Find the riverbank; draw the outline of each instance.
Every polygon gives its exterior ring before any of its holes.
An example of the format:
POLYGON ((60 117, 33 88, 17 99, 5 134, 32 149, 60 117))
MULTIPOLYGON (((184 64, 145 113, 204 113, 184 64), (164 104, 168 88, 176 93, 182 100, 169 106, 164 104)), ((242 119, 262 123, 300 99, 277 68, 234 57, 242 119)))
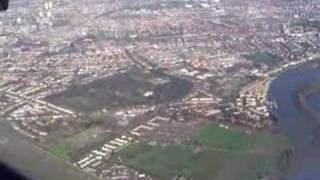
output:
POLYGON ((299 93, 303 88, 319 79, 320 75, 320 68, 311 65, 316 61, 314 60, 308 63, 292 68, 283 72, 271 83, 267 98, 269 102, 274 102, 275 105, 269 108, 270 113, 276 118, 276 123, 287 135, 291 140, 295 148, 295 154, 290 159, 291 166, 288 169, 284 179, 293 180, 302 180, 306 179, 311 180, 316 180, 320 179, 320 143, 318 143, 317 131, 320 127, 318 120, 311 114, 303 109, 299 101, 299 93))
POLYGON ((303 87, 298 94, 298 100, 301 107, 304 110, 311 115, 316 119, 318 119, 319 115, 319 111, 313 107, 312 106, 309 101, 310 97, 314 95, 320 94, 320 83, 318 82, 319 83, 314 83, 307 86, 308 87, 303 87))

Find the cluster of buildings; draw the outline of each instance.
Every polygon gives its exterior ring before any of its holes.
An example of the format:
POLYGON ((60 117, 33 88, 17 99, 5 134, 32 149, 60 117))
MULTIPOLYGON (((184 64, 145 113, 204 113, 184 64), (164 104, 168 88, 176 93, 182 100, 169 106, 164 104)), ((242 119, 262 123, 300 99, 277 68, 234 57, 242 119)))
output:
POLYGON ((137 137, 140 137, 144 135, 149 132, 151 132, 156 129, 154 128, 159 128, 162 123, 164 122, 168 122, 170 119, 163 117, 158 116, 151 119, 144 124, 142 124, 136 127, 130 131, 131 134, 137 137))
POLYGON ((13 128, 19 132, 35 140, 46 137, 51 130, 58 127, 63 121, 67 117, 75 117, 75 114, 71 111, 67 109, 54 105, 39 99, 33 93, 41 88, 26 88, 10 86, 3 86, 2 91, 3 89, 2 95, 1 102, 2 115, 5 119, 9 121, 13 128), (24 91, 20 91, 23 89, 24 91))
POLYGON ((149 176, 144 173, 141 173, 135 170, 128 168, 127 166, 115 164, 109 168, 102 171, 99 177, 103 180, 153 180, 153 178, 149 176))
MULTIPOLYGON (((144 71, 157 70, 193 82, 194 87, 188 96, 176 102, 162 105, 149 105, 118 109, 114 114, 116 118, 130 122, 151 111, 157 115, 137 122, 133 128, 131 125, 123 126, 124 133, 109 141, 91 149, 73 163, 78 167, 103 179, 152 179, 147 175, 137 172, 121 165, 115 165, 105 171, 105 167, 111 155, 129 144, 161 129, 162 125, 175 120, 184 123, 200 118, 217 120, 256 129, 263 129, 271 124, 268 109, 266 94, 272 75, 285 69, 305 62, 320 50, 319 4, 313 0, 303 1, 298 0, 290 2, 271 1, 266 5, 262 2, 245 1, 244 3, 222 0, 166 1, 152 1, 136 0, 132 2, 124 1, 97 1, 93 0, 89 3, 85 0, 74 2, 70 0, 45 1, 36 0, 32 3, 16 5, 16 9, 0 16, 0 104, 1 116, 5 117, 17 131, 33 139, 49 139, 51 130, 58 129, 68 118, 73 120, 67 125, 71 127, 81 124, 83 120, 72 110, 49 103, 45 97, 62 92, 74 84, 85 84, 103 78, 125 72, 134 65, 144 71), (259 79, 241 88, 236 99, 227 100, 218 92, 225 85, 218 81, 239 76, 253 76, 259 79), (255 62, 245 57, 256 52, 268 52, 277 57, 277 61, 271 65, 261 62, 255 62), (26 6, 36 13, 27 12, 26 6), (158 110, 166 115, 156 114, 158 110)), ((153 97, 153 91, 146 91, 144 97, 153 97)), ((86 129, 82 127, 73 133, 86 129)), ((227 124, 222 127, 228 128, 227 124)))
POLYGON ((134 140, 133 137, 128 137, 123 135, 120 138, 116 138, 104 144, 98 149, 93 150, 89 153, 84 156, 83 158, 78 161, 74 163, 74 165, 85 171, 89 173, 94 174, 98 173, 99 168, 111 157, 111 153, 115 152, 127 145, 134 140))
MULTIPOLYGON (((234 111, 233 114, 236 117, 240 115, 245 115, 245 118, 240 118, 237 123, 250 127, 254 129, 261 129, 270 125, 271 123, 271 119, 269 118, 269 114, 267 104, 267 92, 270 81, 269 79, 266 79, 249 85, 241 89, 240 93, 239 91, 239 96, 236 100, 235 107, 238 111, 234 111)), ((238 121, 234 117, 234 121, 238 121)))
POLYGON ((170 105, 167 112, 172 118, 178 121, 192 121, 194 117, 201 118, 210 119, 214 118, 218 119, 219 114, 221 114, 221 111, 218 106, 222 99, 215 97, 214 97, 210 94, 203 91, 198 91, 191 94, 190 95, 179 102, 170 104, 170 105))
POLYGON ((16 130, 23 134, 32 138, 32 139, 36 139, 40 137, 44 137, 48 135, 48 131, 56 124, 63 120, 64 116, 62 114, 56 113, 56 114, 45 107, 38 106, 34 104, 25 104, 18 109, 12 112, 8 118, 12 121, 11 124, 15 130, 16 130))
POLYGON ((269 102, 267 99, 267 93, 270 84, 273 79, 273 75, 274 75, 284 70, 298 65, 314 59, 320 55, 314 54, 313 56, 309 56, 309 58, 303 59, 296 61, 287 63, 264 74, 264 76, 242 88, 239 92, 238 97, 236 98, 235 102, 223 109, 232 114, 231 121, 233 123, 239 124, 251 128, 255 130, 262 129, 271 125, 273 120, 270 118, 269 109, 272 106, 278 107, 274 102, 269 102))

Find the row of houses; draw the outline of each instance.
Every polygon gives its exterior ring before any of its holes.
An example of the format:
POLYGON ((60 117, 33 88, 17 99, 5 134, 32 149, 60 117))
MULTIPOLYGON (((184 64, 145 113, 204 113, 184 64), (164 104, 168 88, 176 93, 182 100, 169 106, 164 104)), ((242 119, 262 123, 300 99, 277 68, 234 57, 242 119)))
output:
POLYGON ((107 169, 103 170, 102 171, 99 177, 100 179, 105 180, 150 180, 154 179, 145 174, 129 168, 127 166, 115 164, 116 165, 114 165, 107 169))
POLYGON ((82 158, 74 163, 74 165, 87 172, 96 175, 105 162, 108 161, 112 154, 113 153, 118 151, 132 142, 139 139, 140 138, 148 131, 148 132, 152 131, 156 128, 160 127, 161 123, 166 122, 168 122, 170 119, 163 117, 158 116, 151 119, 144 124, 140 125, 133 129, 128 133, 132 134, 129 136, 123 135, 120 137, 115 138, 105 143, 101 146, 100 147, 93 150, 88 153, 82 158))
POLYGON ((74 163, 74 165, 87 172, 94 174, 96 173, 98 169, 103 163, 103 161, 107 161, 110 157, 113 152, 116 152, 134 140, 134 138, 132 137, 126 136, 123 136, 116 138, 104 144, 100 147, 97 149, 93 150, 84 157, 78 161, 74 163))
POLYGON ((155 129, 160 127, 161 123, 166 122, 167 122, 171 119, 162 117, 159 116, 157 116, 148 121, 144 124, 140 125, 139 126, 135 128, 130 131, 131 134, 138 138, 144 135, 148 132, 152 132, 155 129))

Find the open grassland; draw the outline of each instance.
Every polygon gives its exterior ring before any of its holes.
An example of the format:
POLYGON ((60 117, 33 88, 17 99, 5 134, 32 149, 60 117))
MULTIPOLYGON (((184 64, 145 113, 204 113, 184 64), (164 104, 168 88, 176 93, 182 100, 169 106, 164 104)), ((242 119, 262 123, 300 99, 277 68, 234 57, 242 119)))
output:
POLYGON ((61 140, 62 141, 60 141, 49 149, 49 152, 54 155, 60 158, 68 160, 69 158, 69 151, 68 151, 66 142, 61 140))
POLYGON ((164 146, 159 145, 151 146, 143 142, 132 144, 118 153, 124 163, 129 166, 151 174, 161 179, 170 179, 177 175, 183 175, 190 178, 205 180, 210 180, 214 179, 221 180, 254 180, 259 175, 265 174, 276 167, 278 157, 283 150, 290 145, 286 138, 280 135, 273 135, 266 133, 258 133, 254 135, 246 135, 234 130, 226 130, 213 125, 209 125, 196 134, 192 140, 181 144, 171 144, 164 146))
POLYGON ((87 152, 94 147, 98 147, 100 146, 105 142, 112 139, 113 135, 109 133, 105 132, 104 128, 94 127, 88 129, 84 131, 73 135, 64 139, 59 140, 48 148, 48 152, 62 159, 69 161, 75 159, 77 159, 86 152, 87 152))

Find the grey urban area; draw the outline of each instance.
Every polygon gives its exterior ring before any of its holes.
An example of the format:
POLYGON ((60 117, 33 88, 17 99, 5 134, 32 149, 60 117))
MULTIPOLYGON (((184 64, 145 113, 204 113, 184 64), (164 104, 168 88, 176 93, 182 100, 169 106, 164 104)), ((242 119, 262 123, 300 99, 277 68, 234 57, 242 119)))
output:
POLYGON ((267 93, 271 83, 281 72, 318 58, 320 47, 320 2, 316 0, 38 0, 12 0, 9 10, 0 14, 0 102, 1 124, 0 143, 0 149, 6 149, 7 156, 0 157, 36 179, 50 173, 62 179, 138 180, 187 180, 269 180, 280 179, 288 169, 292 143, 276 124, 269 112, 269 107, 277 108, 277 102, 268 100, 267 93))

